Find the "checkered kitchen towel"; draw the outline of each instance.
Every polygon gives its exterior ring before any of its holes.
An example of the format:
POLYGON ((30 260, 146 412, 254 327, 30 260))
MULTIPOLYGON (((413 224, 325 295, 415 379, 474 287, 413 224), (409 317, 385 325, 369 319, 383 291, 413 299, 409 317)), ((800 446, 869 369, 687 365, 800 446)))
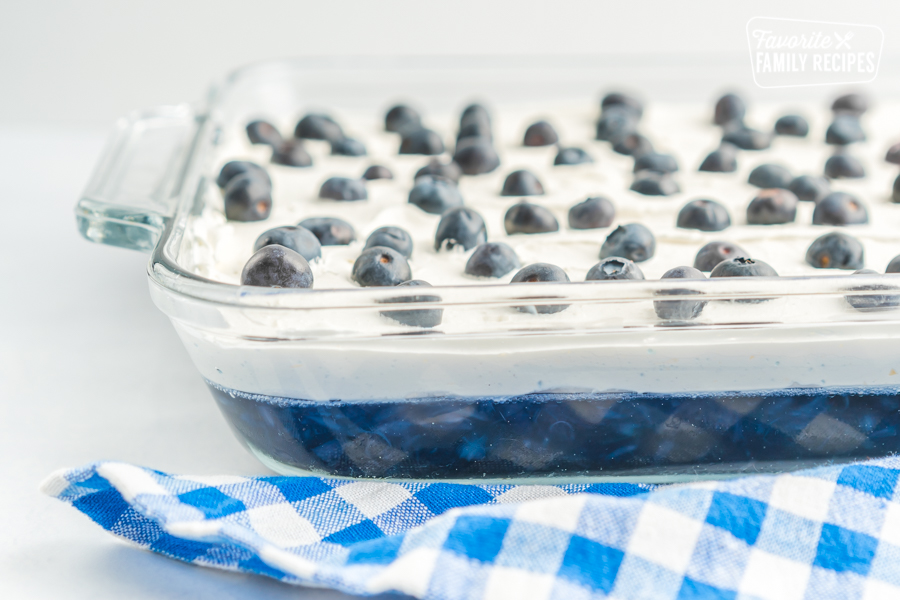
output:
POLYGON ((900 599, 900 457, 770 476, 654 488, 627 484, 524 486, 359 482, 304 477, 179 477, 121 463, 104 462, 52 475, 43 486, 44 492, 72 504, 110 532, 154 551, 195 564, 259 573, 292 583, 331 587, 359 595, 393 591, 428 599, 683 599, 848 600, 900 599))

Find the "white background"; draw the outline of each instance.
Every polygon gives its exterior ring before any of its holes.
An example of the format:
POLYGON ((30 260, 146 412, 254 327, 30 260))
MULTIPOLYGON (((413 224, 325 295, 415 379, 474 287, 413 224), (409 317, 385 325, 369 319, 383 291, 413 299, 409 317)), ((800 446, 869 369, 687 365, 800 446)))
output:
MULTIPOLYGON (((0 598, 296 598, 299 590, 261 578, 202 570, 122 545, 73 510, 38 494, 37 484, 52 470, 108 457, 181 473, 260 473, 263 469, 236 444, 166 319, 153 306, 147 293, 144 254, 85 243, 76 233, 71 210, 98 156, 111 121, 134 108, 200 99, 209 81, 242 64, 266 58, 321 55, 600 54, 612 61, 641 61, 643 56, 715 57, 736 64, 735 84, 750 85, 745 24, 751 16, 785 17, 881 25, 885 33, 885 59, 900 56, 900 3, 853 1, 676 2, 518 1, 453 0, 445 1, 194 2, 159 0, 153 2, 84 0, 77 2, 4 2, 0 25, 0 382, 0 598)), ((336 594, 304 591, 301 596, 335 598, 336 594)))

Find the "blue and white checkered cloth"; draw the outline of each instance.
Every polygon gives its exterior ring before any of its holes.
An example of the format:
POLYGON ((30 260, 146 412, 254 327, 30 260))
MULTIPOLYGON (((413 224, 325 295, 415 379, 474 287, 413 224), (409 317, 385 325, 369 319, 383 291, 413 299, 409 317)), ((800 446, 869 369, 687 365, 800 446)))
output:
POLYGON ((181 477, 111 461, 54 474, 42 485, 45 492, 71 504, 112 533, 151 550, 192 563, 266 575, 290 583, 330 587, 358 595, 394 591, 425 599, 571 600, 598 598, 665 600, 709 599, 762 600, 900 600, 900 457, 778 475, 660 487, 620 484, 532 486, 401 483, 290 477, 181 477))

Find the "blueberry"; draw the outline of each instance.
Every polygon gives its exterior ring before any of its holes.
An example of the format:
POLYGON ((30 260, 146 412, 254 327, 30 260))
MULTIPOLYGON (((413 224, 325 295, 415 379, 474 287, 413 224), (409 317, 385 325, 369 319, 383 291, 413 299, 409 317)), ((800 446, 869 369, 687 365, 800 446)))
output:
POLYGON ((559 230, 559 225, 557 220, 549 210, 541 206, 522 201, 509 208, 504 217, 504 226, 507 233, 511 235, 519 233, 528 234, 555 232, 559 230))
POLYGON ((389 180, 394 178, 393 173, 387 167, 380 165, 373 165, 368 167, 362 176, 362 179, 367 180, 387 179, 389 180))
POLYGON ((808 248, 805 259, 808 264, 816 268, 854 270, 864 268, 864 249, 862 244, 855 238, 840 232, 832 232, 817 238, 808 248))
POLYGON ((721 262, 714 267, 711 272, 710 277, 739 277, 756 276, 771 277, 778 276, 777 272, 765 262, 745 257, 735 257, 721 262))
POLYGON ((559 139, 557 132, 551 124, 546 121, 541 120, 532 124, 526 129, 523 142, 524 146, 533 147, 552 145, 558 143, 559 139))
MULTIPOLYGON (((891 309, 900 305, 900 295, 894 294, 867 294, 865 295, 855 295, 845 296, 845 299, 854 309, 865 312, 870 311, 891 309)), ((879 284, 873 284, 871 285, 857 286, 850 288, 850 291, 884 291, 888 290, 897 291, 897 287, 879 284)), ((854 272, 853 275, 879 275, 876 271, 868 269, 861 269, 854 272)))
POLYGON ((619 257, 609 257, 596 264, 587 272, 585 280, 590 281, 625 280, 644 280, 645 278, 641 270, 633 261, 619 257))
POLYGON ((680 189, 677 183, 669 174, 665 174, 652 171, 641 171, 635 174, 635 179, 630 187, 631 190, 643 195, 656 196, 667 196, 679 193, 680 189))
POLYGON ((836 116, 826 131, 826 143, 833 145, 846 145, 866 140, 865 134, 857 117, 850 115, 844 114, 836 116))
POLYGON ((749 175, 748 179, 748 183, 753 186, 766 189, 773 188, 788 188, 793 178, 790 172, 783 166, 776 164, 762 164, 752 170, 749 175))
POLYGON ((865 170, 861 162, 853 156, 842 153, 836 153, 827 159, 824 169, 825 176, 831 179, 848 178, 861 178, 865 177, 865 170))
POLYGON ((764 132, 742 126, 727 130, 722 137, 723 142, 729 143, 741 149, 748 150, 764 150, 770 147, 773 135, 771 132, 764 132))
POLYGON ((900 203, 900 175, 895 179, 892 190, 891 203, 900 203))
POLYGON ((435 234, 435 251, 444 248, 450 250, 458 246, 462 246, 464 250, 468 250, 487 241, 487 234, 483 217, 473 210, 465 207, 451 208, 442 215, 435 234))
POLYGON ((311 157, 305 148, 301 140, 297 139, 285 140, 279 147, 274 148, 270 161, 275 164, 294 167, 307 167, 311 166, 313 162, 311 157))
POLYGON ((470 257, 465 267, 465 273, 473 276, 499 278, 520 267, 520 261, 512 248, 504 243, 483 243, 477 247, 470 257))
POLYGON ((429 163, 417 171, 414 177, 415 180, 425 175, 433 175, 442 177, 458 183, 462 173, 458 164, 452 161, 444 163, 437 159, 431 159, 429 163))
POLYGON ((375 246, 388 247, 398 252, 408 259, 411 255, 413 250, 413 242, 409 233, 400 227, 392 226, 387 226, 374 230, 367 239, 364 249, 368 249, 375 246))
POLYGON ((365 181, 361 179, 354 179, 343 177, 331 177, 324 182, 321 187, 319 193, 319 198, 343 201, 355 201, 367 199, 367 191, 365 185, 365 181))
POLYGON ((655 151, 649 139, 637 132, 631 132, 615 139, 613 143, 613 150, 619 154, 638 157, 655 151))
POLYGON ((608 236, 601 247, 599 258, 618 257, 626 258, 635 262, 642 262, 652 258, 655 252, 656 241, 651 231, 643 225, 638 223, 632 223, 619 226, 612 232, 608 236))
POLYGON ((612 92, 605 95, 601 102, 601 111, 605 112, 610 108, 615 107, 627 110, 633 113, 635 117, 639 119, 643 113, 643 106, 640 100, 632 96, 618 92, 612 92))
POLYGON ((613 141, 634 131, 637 126, 637 119, 634 113, 626 108, 620 106, 616 106, 602 112, 596 126, 596 139, 603 141, 613 141))
POLYGON ((275 147, 279 145, 283 142, 283 138, 277 128, 269 122, 262 120, 256 120, 247 124, 246 129, 247 136, 252 144, 263 144, 275 147))
POLYGON ((812 221, 814 225, 833 225, 837 226, 863 224, 868 223, 868 216, 866 208, 860 201, 850 194, 842 192, 832 192, 816 204, 812 221))
POLYGON ((900 254, 891 260, 886 269, 885 273, 900 273, 900 254))
POLYGON ((729 93, 722 96, 716 103, 714 111, 714 118, 713 120, 716 125, 723 125, 736 122, 742 123, 746 113, 746 106, 743 100, 737 94, 729 93))
POLYGON ((478 137, 483 138, 489 141, 493 141, 493 137, 490 125, 489 123, 482 121, 473 121, 460 127, 456 138, 457 143, 462 139, 472 137, 478 137))
MULTIPOLYGON (((659 318, 672 321, 686 321, 696 318, 702 311, 707 301, 695 300, 662 300, 653 302, 654 310, 659 318)), ((706 279, 705 275, 696 268, 684 266, 671 269, 662 275, 662 279, 706 279)), ((660 290, 656 294, 669 296, 674 295, 700 295, 699 291, 680 288, 660 290)))
POLYGON ((525 170, 517 170, 509 174, 505 180, 500 196, 524 196, 543 195, 544 191, 543 186, 536 176, 529 171, 525 170))
POLYGON ((318 238, 308 229, 298 226, 282 226, 268 230, 258 237, 254 245, 254 252, 266 246, 276 244, 290 249, 299 254, 309 262, 321 257, 321 245, 318 238))
POLYGON ((723 205, 713 200, 705 199, 698 199, 690 202, 681 209, 677 217, 676 227, 687 229, 694 229, 702 231, 722 231, 731 225, 730 215, 723 205))
POLYGON ((462 172, 467 175, 476 175, 491 172, 500 166, 500 160, 496 151, 489 141, 476 137, 471 138, 465 138, 457 144, 453 158, 454 162, 458 164, 462 172))
POLYGON ((773 188, 761 190, 749 204, 746 215, 748 225, 767 225, 791 223, 795 221, 798 201, 797 197, 789 190, 773 188))
MULTIPOLYGON (((522 283, 551 282, 568 282, 570 281, 566 273, 560 267, 546 263, 536 263, 527 266, 518 271, 511 280, 511 284, 522 283)), ((544 305, 540 306, 515 306, 518 311, 534 314, 551 314, 560 312, 566 309, 570 305, 544 305)))
POLYGON ((443 153, 445 149, 442 139, 437 133, 429 129, 421 128, 408 131, 402 134, 399 154, 410 154, 437 155, 443 153))
POLYGON ((855 115, 860 115, 866 112, 869 104, 867 98, 861 94, 855 93, 851 93, 839 97, 835 99, 831 107, 832 111, 836 113, 845 113, 855 115))
POLYGON ((820 176, 802 175, 793 179, 787 188, 795 194, 800 201, 806 201, 817 202, 830 193, 830 185, 829 180, 820 176))
POLYGON ((698 171, 715 172, 735 172, 737 169, 736 150, 735 146, 728 144, 722 144, 719 148, 709 153, 699 167, 698 171))
POLYGON ((250 171, 232 178, 224 190, 224 206, 226 218, 231 221, 238 221, 245 222, 265 220, 270 215, 272 204, 272 188, 258 173, 250 171))
POLYGON ((694 268, 704 272, 709 272, 722 261, 737 257, 750 257, 749 253, 739 246, 729 242, 710 242, 703 246, 695 257, 694 268))
POLYGON ((465 108, 461 113, 460 124, 460 128, 475 122, 480 122, 485 124, 490 128, 491 120, 489 112, 484 106, 478 103, 473 103, 465 108))
MULTIPOLYGON (((432 328, 442 323, 443 309, 437 309, 426 309, 382 311, 381 315, 408 326, 432 328)), ((441 302, 441 297, 433 295, 415 295, 413 296, 402 296, 379 301, 381 303, 407 303, 430 302, 441 302)), ((397 284, 397 288, 410 287, 432 287, 429 283, 422 280, 409 280, 397 284)))
POLYGON ((891 146, 886 153, 885 157, 885 161, 889 163, 894 164, 900 165, 900 143, 891 146))
POLYGON ((345 137, 331 142, 331 154, 341 156, 365 156, 367 153, 365 145, 361 142, 353 138, 345 137))
POLYGON ((257 164, 249 161, 230 161, 223 166, 216 180, 216 185, 223 190, 233 178, 249 171, 256 172, 271 188, 271 180, 268 174, 264 168, 257 164))
POLYGON ((311 113, 304 116, 298 123, 295 129, 294 137, 304 139, 327 140, 329 141, 338 140, 344 137, 343 131, 339 124, 329 115, 318 113, 311 113))
POLYGON ((313 284, 313 274, 307 261, 303 256, 286 247, 277 244, 265 246, 255 252, 244 266, 240 279, 242 285, 283 288, 311 288, 313 284))
POLYGON ((604 197, 591 197, 573 206, 568 213, 568 223, 570 228, 575 229, 589 229, 604 228, 610 226, 615 217, 615 208, 611 201, 604 197))
POLYGON ((421 116, 416 110, 406 105, 400 104, 394 106, 388 110, 385 116, 385 131, 401 133, 407 130, 418 129, 421 125, 421 116))
POLYGON ((676 159, 671 155, 652 152, 636 155, 633 170, 633 172, 646 171, 652 171, 665 174, 677 172, 679 169, 676 159))
POLYGON ((589 163, 593 163, 594 159, 586 152, 583 149, 575 147, 560 147, 554 161, 554 165, 573 165, 589 163))
POLYGON ((809 125, 804 117, 797 115, 786 115, 779 118, 776 122, 774 127, 775 133, 779 135, 799 137, 807 137, 809 130, 809 125))
POLYGON ((433 214, 442 214, 451 208, 463 206, 463 199, 456 184, 452 181, 438 176, 426 175, 416 179, 413 187, 408 196, 408 202, 415 205, 424 211, 433 214))
POLYGON ((351 276, 352 280, 364 287, 377 286, 394 286, 405 281, 412 279, 411 269, 405 257, 394 249, 386 247, 376 246, 365 249, 357 259, 352 267, 351 276))
POLYGON ((297 226, 305 228, 312 232, 319 239, 321 246, 347 245, 356 239, 356 234, 352 226, 347 222, 339 218, 327 217, 313 217, 301 221, 297 226))

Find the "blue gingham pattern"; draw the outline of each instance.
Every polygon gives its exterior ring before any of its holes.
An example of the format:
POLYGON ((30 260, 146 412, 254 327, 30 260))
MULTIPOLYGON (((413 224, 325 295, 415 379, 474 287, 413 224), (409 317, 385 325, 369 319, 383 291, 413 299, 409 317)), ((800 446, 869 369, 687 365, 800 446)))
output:
POLYGON ((103 462, 54 474, 42 485, 45 492, 71 504, 112 533, 154 551, 196 564, 269 575, 284 582, 330 587, 356 594, 398 592, 425 599, 572 600, 595 598, 671 600, 875 600, 900 598, 900 459, 892 458, 785 474, 659 487, 625 484, 526 486, 332 480, 312 477, 179 477, 122 463, 103 462))

